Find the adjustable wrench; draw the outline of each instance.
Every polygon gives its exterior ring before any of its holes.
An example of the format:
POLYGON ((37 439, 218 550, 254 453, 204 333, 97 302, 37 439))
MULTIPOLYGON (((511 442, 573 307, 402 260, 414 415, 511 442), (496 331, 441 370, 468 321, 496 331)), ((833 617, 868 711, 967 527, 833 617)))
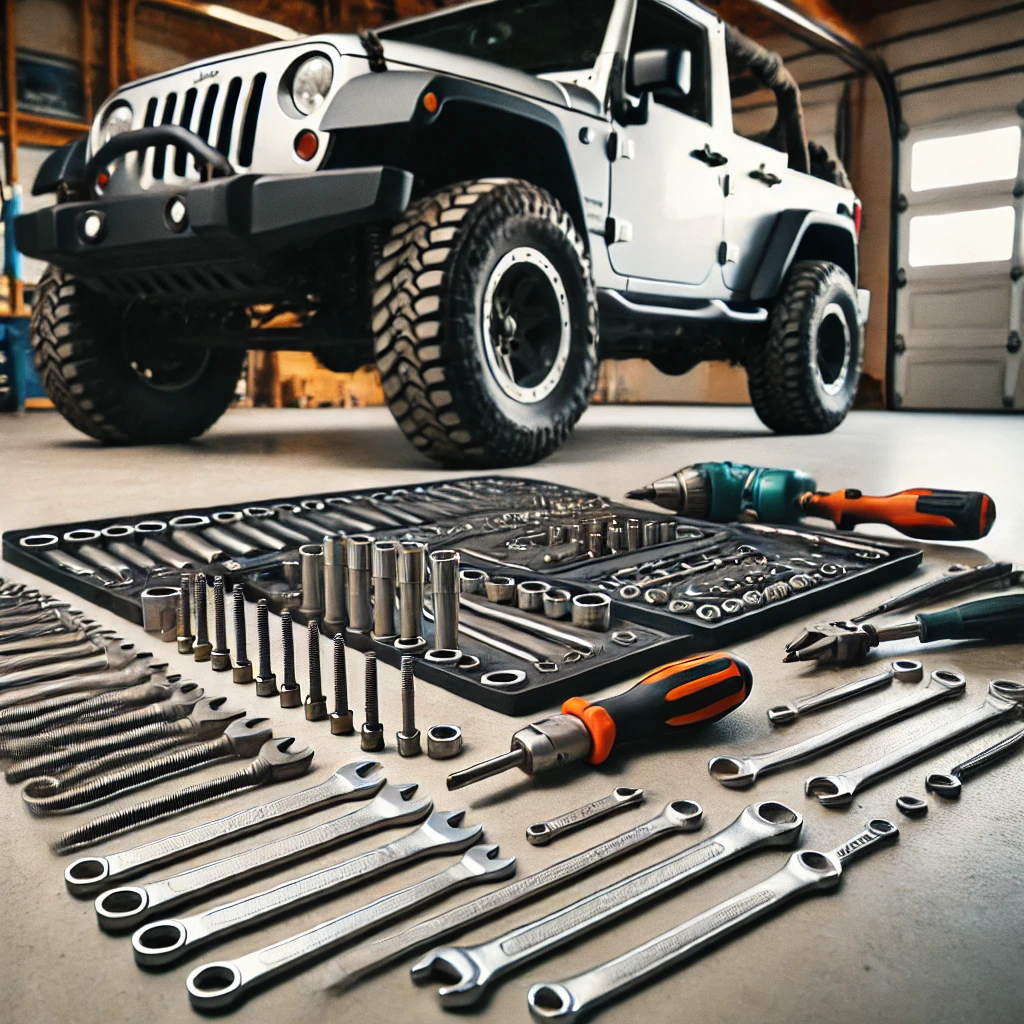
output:
MULTIPOLYGON (((0 689, 7 690, 38 682, 112 669, 122 668, 130 663, 136 656, 133 644, 124 642, 118 637, 106 639, 94 638, 80 647, 90 649, 79 654, 78 646, 66 649, 62 652, 39 652, 51 656, 61 653, 65 655, 75 652, 71 660, 61 660, 54 663, 26 665, 19 670, 13 670, 0 675, 0 689)), ((18 657, 30 658, 35 656, 27 655, 18 657)))
MULTIPOLYGON (((155 913, 186 903, 195 902, 209 893, 243 884, 256 875, 278 869, 293 861, 308 857, 358 837, 384 829, 421 821, 431 812, 432 802, 429 798, 413 800, 416 784, 385 785, 370 803, 331 821, 234 855, 203 864, 175 875, 140 886, 112 890, 124 897, 120 901, 123 912, 118 919, 125 930, 140 924, 155 913)), ((99 916, 101 902, 112 907, 111 892, 104 892, 97 900, 97 912, 99 916)), ((116 919, 101 915, 102 921, 109 922, 116 919)))
POLYGON ((618 957, 561 983, 533 984, 528 993, 528 1005, 536 1017, 570 1022, 669 967, 693 958, 714 943, 726 938, 753 922, 779 910, 800 896, 837 888, 845 865, 856 856, 869 852, 898 837, 897 825, 886 819, 872 819, 866 828, 840 847, 827 853, 804 849, 792 854, 784 867, 760 883, 618 957))
POLYGON ((441 1004, 447 1008, 473 1006, 484 996, 490 983, 532 960, 538 959, 619 917, 629 913, 753 851, 769 847, 794 845, 800 836, 803 821, 800 815, 779 802, 767 802, 748 805, 733 823, 709 838, 652 866, 628 876, 535 921, 512 930, 484 944, 468 947, 438 947, 412 966, 412 976, 417 982, 435 977, 448 981, 456 977, 459 983, 440 988, 441 1004))
POLYGON ((744 788, 753 784, 759 776, 814 757, 826 751, 845 744, 878 728, 917 713, 941 701, 962 696, 966 688, 966 678, 959 673, 948 670, 932 671, 930 681, 909 695, 884 704, 803 741, 772 752, 741 757, 726 755, 715 756, 709 763, 709 774, 728 788, 744 788))
POLYGON ((816 796, 823 806, 846 806, 857 793, 885 777, 913 764, 935 751, 945 748, 960 739, 988 729, 1004 720, 1020 716, 1024 707, 1024 684, 1006 680, 996 680, 990 683, 987 697, 980 707, 948 724, 937 728, 891 751, 872 762, 840 774, 813 776, 805 780, 805 794, 816 796))
POLYGON ((85 857, 77 859, 64 870, 66 888, 74 896, 84 898, 99 892, 110 884, 147 872, 161 865, 192 856, 202 851, 266 829, 337 803, 371 798, 386 782, 377 761, 363 760, 344 765, 319 784, 289 795, 210 821, 191 829, 127 850, 101 857, 85 857))
POLYGON ((498 846, 480 844, 470 849, 461 860, 444 871, 285 940, 235 960, 203 965, 189 975, 186 984, 192 1006, 199 1010, 217 1009, 234 1004, 256 985, 264 983, 284 971, 292 969, 397 917, 406 914, 461 888, 508 877, 515 872, 515 858, 498 858, 498 846))
MULTIPOLYGON (((201 945, 220 940, 232 932, 317 899, 332 895, 425 857, 464 851, 482 839, 483 826, 458 827, 466 813, 437 811, 413 832, 379 848, 365 852, 333 866, 296 878, 270 889, 181 919, 155 921, 137 930, 131 938, 136 961, 141 966, 164 965, 179 960, 201 945)), ((109 915, 105 908, 106 893, 95 902, 100 926, 108 931, 123 930, 117 914, 109 915)), ((115 895, 129 890, 111 890, 115 895)))
POLYGON ((351 951, 338 960, 327 987, 339 990, 349 987, 354 981, 404 956, 473 927, 518 904, 537 898, 546 892, 598 868, 634 849, 672 833, 697 831, 702 825, 703 809, 694 802, 682 800, 669 803, 659 815, 650 820, 581 853, 561 860, 542 870, 408 928, 351 951))

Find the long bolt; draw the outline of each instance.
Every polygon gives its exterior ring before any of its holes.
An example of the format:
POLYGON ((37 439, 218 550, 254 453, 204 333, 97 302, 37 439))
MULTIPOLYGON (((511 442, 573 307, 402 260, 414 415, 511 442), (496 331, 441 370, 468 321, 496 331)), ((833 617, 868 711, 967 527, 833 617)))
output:
POLYGON ((330 717, 332 735, 349 735, 354 732, 352 711, 348 705, 348 691, 347 670, 345 654, 346 649, 343 634, 336 633, 333 640, 334 692, 335 708, 330 717))
POLYGON ((211 667, 216 671, 225 671, 231 669, 231 657, 227 646, 226 629, 225 588, 224 581, 221 576, 215 576, 214 581, 214 647, 211 653, 211 667))
POLYGON ((376 752, 384 749, 383 728, 379 720, 377 663, 376 656, 371 652, 366 652, 365 657, 365 721, 362 727, 361 738, 361 750, 369 752, 376 752))
POLYGON ((283 655, 283 682, 280 689, 280 703, 283 708, 294 708, 301 705, 301 693, 295 677, 294 642, 292 620, 290 610, 284 609, 281 614, 282 643, 283 655))
POLYGON ((176 615, 177 649, 179 654, 192 655, 194 637, 191 626, 191 603, 190 599, 191 579, 189 573, 182 574, 176 609, 176 615))
POLYGON ((253 681, 252 665, 247 656, 247 649, 244 596, 241 584, 236 584, 233 591, 233 612, 235 640, 235 655, 233 667, 233 682, 238 683, 249 683, 253 681))
POLYGON ((420 733, 415 724, 415 698, 413 662, 412 656, 402 656, 401 663, 402 730, 397 734, 397 744, 400 755, 404 757, 412 757, 421 753, 420 733))
POLYGON ((305 707, 305 716, 308 721, 318 721, 327 718, 327 701, 323 694, 322 687, 320 657, 320 631, 318 621, 314 620, 308 623, 308 663, 309 681, 305 707))
POLYGON ((257 696, 266 697, 277 695, 278 691, 276 677, 272 670, 269 627, 268 605, 266 599, 259 599, 257 603, 257 637, 259 670, 256 680, 256 690, 257 696))
POLYGON ((195 641, 193 647, 193 655, 196 662, 203 662, 211 660, 212 647, 208 633, 207 592, 207 579, 204 573, 196 573, 194 581, 194 606, 196 630, 195 641))

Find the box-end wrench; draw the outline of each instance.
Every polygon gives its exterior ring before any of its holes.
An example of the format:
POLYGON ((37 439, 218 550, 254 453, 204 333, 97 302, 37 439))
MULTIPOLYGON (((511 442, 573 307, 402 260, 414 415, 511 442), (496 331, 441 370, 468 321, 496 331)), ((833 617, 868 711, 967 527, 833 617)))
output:
POLYGON ((207 849, 224 844, 341 802, 368 799, 377 794, 386 782, 379 761, 363 760, 344 765, 319 784, 271 801, 210 821, 198 826, 128 850, 101 856, 78 858, 64 870, 66 888, 74 897, 85 898, 92 896, 116 882, 131 878, 160 866, 195 855, 207 849))
POLYGON ((546 845, 562 835, 574 830, 594 823, 610 815, 643 803, 645 794, 642 789, 630 787, 617 787, 610 795, 577 808, 549 820, 529 825, 526 830, 526 838, 531 845, 546 845))
POLYGON ((746 756, 718 755, 709 761, 709 772, 713 778, 730 788, 744 788, 753 784, 760 776, 803 761, 850 742, 870 732, 903 718, 916 714, 941 701, 962 696, 966 689, 966 679, 962 674, 949 670, 937 670, 932 673, 928 683, 906 696, 884 704, 803 741, 771 752, 746 756))
POLYGON ((703 811, 699 804, 681 799, 668 804, 660 814, 646 822, 581 853, 561 860, 542 870, 478 898, 347 953, 333 964, 326 986, 340 992, 360 978, 418 950, 435 945, 443 939, 474 927, 516 905, 539 897, 545 893, 594 870, 653 840, 679 832, 694 832, 702 826, 703 811))
POLYGON ((153 915, 183 904, 195 902, 212 892, 241 885, 258 875, 279 869, 294 861, 309 857, 358 837, 389 828, 418 822, 427 817, 433 808, 430 798, 413 800, 416 784, 393 785, 385 784, 369 804, 330 821, 238 854, 203 864, 175 875, 140 886, 117 889, 121 899, 113 901, 108 891, 97 899, 111 910, 117 902, 125 929, 136 926, 153 915))
MULTIPOLYGON (((115 637, 108 639, 91 639, 88 644, 91 653, 77 656, 73 659, 9 672, 0 676, 0 689, 6 691, 36 683, 123 667, 131 663, 137 655, 133 645, 115 637)), ((67 648, 65 653, 76 649, 67 648)), ((45 652, 52 655, 59 652, 45 652)))
POLYGON ((440 947, 433 950, 412 967, 412 976, 417 982, 433 978, 458 981, 439 990, 442 1005, 447 1008, 474 1006, 485 994, 490 984, 526 963, 545 956, 597 928, 722 867, 737 858, 763 848, 796 845, 804 822, 797 812, 775 801, 748 805, 731 825, 688 849, 622 879, 548 915, 510 931, 486 943, 469 947, 440 947))
POLYGON ((498 858, 498 846, 480 844, 466 852, 461 860, 447 869, 419 882, 280 942, 234 960, 203 965, 189 975, 186 984, 192 1006, 199 1010, 219 1009, 232 1005, 245 996, 257 985, 264 984, 283 972, 297 969, 308 961, 371 930, 462 888, 506 878, 515 873, 515 858, 498 858))
POLYGON ((891 663, 889 668, 874 675, 830 688, 808 696, 800 697, 789 703, 768 708, 767 716, 772 725, 790 724, 801 716, 833 705, 839 702, 888 686, 894 678, 904 682, 918 682, 924 677, 921 662, 908 659, 900 659, 891 663))
POLYGON ((867 764, 839 774, 814 776, 805 780, 805 794, 816 796, 823 806, 846 806, 857 793, 885 777, 913 764, 930 754, 951 745, 958 740, 988 729, 1000 722, 1020 715, 1024 706, 1024 684, 1007 680, 996 680, 990 683, 988 694, 983 704, 972 712, 944 726, 939 727, 867 764))
POLYGON ((119 668, 102 671, 84 670, 77 667, 74 675, 24 686, 9 690, 0 690, 0 708, 5 710, 17 705, 28 706, 33 702, 62 695, 99 689, 118 689, 136 684, 164 672, 169 666, 165 663, 155 663, 150 652, 141 652, 126 660, 125 664, 119 668))
POLYGON ((836 888, 839 884, 844 868, 855 856, 873 851, 898 837, 897 825, 886 819, 872 819, 864 830, 836 849, 826 853, 803 849, 792 854, 784 867, 760 883, 618 957, 561 983, 533 984, 528 993, 528 1005, 536 1018, 571 1022, 668 968, 693 958, 713 944, 728 938, 748 925, 781 909, 799 897, 836 888))
POLYGON ((981 751, 969 757, 946 772, 934 772, 926 775, 925 784, 927 790, 947 799, 956 799, 961 795, 963 778, 976 773, 1007 756, 1024 745, 1024 729, 1019 729, 981 751))
MULTIPOLYGON (((330 896, 426 857, 463 851, 482 840, 483 826, 459 827, 465 812, 436 811, 416 830, 384 846, 362 853, 335 865, 291 880, 268 890, 179 919, 159 920, 143 926, 133 934, 132 943, 136 961, 140 966, 162 966, 182 959, 198 947, 222 939, 233 932, 310 902, 330 896)), ((95 902, 100 926, 109 931, 114 931, 112 918, 105 919, 104 895, 95 902)))

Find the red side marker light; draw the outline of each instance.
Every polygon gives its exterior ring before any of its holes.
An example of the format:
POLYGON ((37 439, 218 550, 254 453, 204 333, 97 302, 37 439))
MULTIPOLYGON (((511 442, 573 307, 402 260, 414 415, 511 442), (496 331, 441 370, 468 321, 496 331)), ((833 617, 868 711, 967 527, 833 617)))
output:
POLYGON ((434 92, 426 92, 423 97, 422 100, 424 108, 430 113, 432 114, 436 112, 439 106, 438 98, 434 92))
POLYGON ((294 147, 295 151, 299 158, 305 161, 311 160, 317 153, 319 144, 317 136, 313 131, 307 129, 300 132, 295 138, 294 147))

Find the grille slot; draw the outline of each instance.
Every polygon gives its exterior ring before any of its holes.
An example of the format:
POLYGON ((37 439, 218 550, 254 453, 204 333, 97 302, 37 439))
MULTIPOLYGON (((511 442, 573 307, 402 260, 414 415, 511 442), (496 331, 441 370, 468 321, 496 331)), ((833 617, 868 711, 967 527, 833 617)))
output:
MULTIPOLYGON (((197 97, 197 90, 193 87, 186 91, 179 121, 180 126, 190 130, 197 97)), ((186 173, 188 153, 185 149, 175 147, 174 172, 178 177, 183 177, 186 173)))
POLYGON ((204 141, 209 141, 214 111, 219 90, 218 84, 214 83, 208 89, 202 106, 197 133, 204 141))
MULTIPOLYGON (((153 172, 154 179, 160 179, 164 177, 167 147, 163 145, 154 148, 153 172)), ((171 92, 166 96, 161 124, 166 125, 172 124, 177 98, 177 93, 171 92)))
POLYGON ((216 147, 226 158, 230 159, 230 155, 234 118, 236 113, 242 82, 241 78, 236 76, 230 82, 226 95, 220 122, 216 147))
POLYGON ((248 167, 252 164, 255 139, 258 124, 259 112, 267 75, 261 71, 254 78, 246 105, 241 136, 239 141, 238 162, 240 166, 248 167))

